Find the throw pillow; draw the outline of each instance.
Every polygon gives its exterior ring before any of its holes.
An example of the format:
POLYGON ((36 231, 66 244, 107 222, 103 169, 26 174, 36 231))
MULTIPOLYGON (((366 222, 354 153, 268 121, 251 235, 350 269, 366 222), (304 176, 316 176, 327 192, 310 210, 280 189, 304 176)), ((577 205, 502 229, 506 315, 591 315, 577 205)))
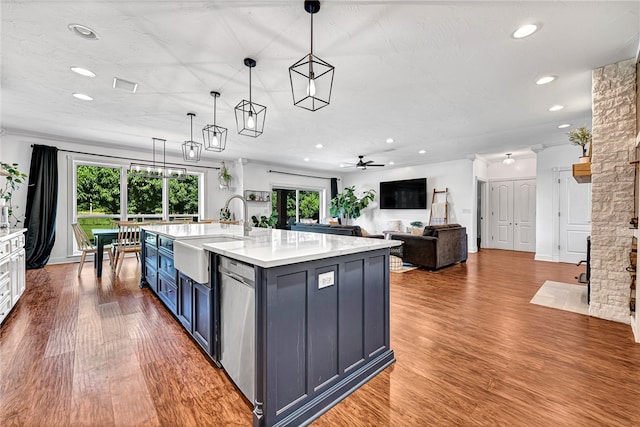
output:
POLYGON ((436 231, 436 230, 434 227, 430 226, 426 226, 424 229, 424 230, 422 235, 425 236, 432 237, 435 235, 436 231))

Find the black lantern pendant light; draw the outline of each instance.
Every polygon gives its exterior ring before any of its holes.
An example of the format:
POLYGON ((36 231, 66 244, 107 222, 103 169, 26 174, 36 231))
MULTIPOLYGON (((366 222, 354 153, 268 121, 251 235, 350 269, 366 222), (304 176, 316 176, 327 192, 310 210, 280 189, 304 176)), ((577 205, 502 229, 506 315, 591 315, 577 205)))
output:
POLYGON ((226 147, 227 129, 216 125, 216 100, 220 95, 220 93, 215 91, 211 91, 210 94, 214 99, 213 116, 213 125, 207 125, 202 129, 203 134, 204 148, 209 151, 220 152, 224 151, 226 147))
POLYGON ((330 104, 330 100, 334 73, 334 67, 325 61, 313 55, 313 15, 320 10, 320 2, 316 0, 306 0, 304 3, 304 8, 311 16, 311 51, 301 59, 289 68, 291 85, 294 105, 311 111, 315 111, 330 104))
POLYGON ((238 132, 239 134, 254 137, 254 138, 260 136, 263 132, 266 110, 267 107, 253 102, 252 103, 251 81, 251 68, 256 67, 256 61, 250 58, 245 58, 244 63, 249 69, 249 100, 242 100, 235 108, 236 121, 238 132))
POLYGON ((201 158, 202 144, 193 140, 193 118, 196 114, 191 112, 186 114, 190 117, 191 127, 190 140, 186 141, 182 144, 183 158, 185 161, 196 162, 200 161, 201 158))

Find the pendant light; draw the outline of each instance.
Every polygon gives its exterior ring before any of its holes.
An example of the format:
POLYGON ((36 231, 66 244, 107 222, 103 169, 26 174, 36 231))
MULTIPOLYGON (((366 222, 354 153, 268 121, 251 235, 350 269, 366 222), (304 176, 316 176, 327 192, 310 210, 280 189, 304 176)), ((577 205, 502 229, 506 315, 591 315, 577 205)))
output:
POLYGON ((166 160, 166 140, 158 138, 152 138, 153 142, 153 159, 152 163, 131 163, 129 170, 130 175, 148 178, 169 178, 183 180, 186 178, 187 172, 185 168, 170 166, 167 167, 166 160), (162 164, 161 162, 156 163, 156 144, 162 142, 163 158, 162 164))
POLYGON ((289 70, 292 92, 294 105, 311 111, 315 111, 330 104, 334 71, 334 67, 325 61, 313 55, 313 15, 320 10, 320 2, 316 0, 305 0, 304 7, 311 17, 311 48, 310 53, 291 66, 289 70))
POLYGON ((202 129, 203 134, 204 148, 209 151, 220 152, 224 151, 226 147, 227 129, 216 125, 216 99, 220 97, 220 93, 212 90, 210 93, 214 100, 213 115, 213 125, 207 125, 202 129))
POLYGON ((266 110, 267 107, 253 102, 252 103, 251 81, 251 69, 256 66, 256 60, 249 58, 245 58, 244 63, 249 69, 249 100, 242 100, 235 108, 236 121, 238 132, 239 134, 247 136, 256 137, 260 136, 263 132, 266 110))
POLYGON ((186 141, 182 144, 183 158, 185 161, 196 162, 200 161, 201 158, 202 144, 193 140, 193 118, 197 114, 190 112, 186 114, 190 117, 191 127, 190 140, 186 141))
POLYGON ((507 157, 503 160, 503 164, 509 166, 515 163, 515 159, 514 159, 511 157, 512 153, 507 153, 506 155, 507 157))

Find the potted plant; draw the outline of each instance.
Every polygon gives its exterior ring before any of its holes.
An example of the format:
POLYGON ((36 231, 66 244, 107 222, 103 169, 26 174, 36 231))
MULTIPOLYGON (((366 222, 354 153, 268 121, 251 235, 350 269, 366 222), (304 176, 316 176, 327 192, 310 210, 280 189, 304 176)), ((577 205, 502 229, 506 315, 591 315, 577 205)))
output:
POLYGON ((252 221, 254 226, 264 228, 272 228, 276 225, 277 221, 277 212, 273 210, 269 217, 261 215, 259 219, 256 215, 252 216, 252 221))
POLYGON ((229 185, 232 179, 232 177, 229 173, 224 162, 223 163, 222 161, 221 168, 218 174, 218 178, 220 189, 221 189, 225 190, 229 188, 229 185))
POLYGON ((375 197, 375 190, 371 189, 364 192, 361 198, 355 194, 355 185, 344 189, 342 193, 337 194, 330 202, 330 214, 334 217, 339 217, 347 220, 351 219, 355 219, 361 216, 361 211, 366 208, 375 197))
POLYGON ((3 210, 2 214, 4 223, 7 224, 12 217, 14 226, 20 222, 20 221, 13 213, 14 208, 12 204, 12 198, 14 191, 19 190, 19 184, 23 184, 27 175, 18 171, 18 163, 8 164, 0 161, 0 170, 2 170, 5 177, 5 183, 4 188, 0 188, 0 198, 2 201, 3 210))
POLYGON ((229 209, 221 208, 220 211, 220 220, 223 221, 229 221, 231 217, 231 213, 229 209))
POLYGON ((412 234, 421 235, 422 235, 423 229, 423 225, 424 225, 422 221, 413 221, 409 223, 412 227, 412 234))
POLYGON ((571 130, 566 134, 569 136, 569 140, 572 144, 581 146, 582 151, 582 155, 580 158, 580 163, 590 163, 590 156, 587 155, 587 144, 591 144, 592 140, 592 134, 591 130, 584 125, 576 129, 571 130))

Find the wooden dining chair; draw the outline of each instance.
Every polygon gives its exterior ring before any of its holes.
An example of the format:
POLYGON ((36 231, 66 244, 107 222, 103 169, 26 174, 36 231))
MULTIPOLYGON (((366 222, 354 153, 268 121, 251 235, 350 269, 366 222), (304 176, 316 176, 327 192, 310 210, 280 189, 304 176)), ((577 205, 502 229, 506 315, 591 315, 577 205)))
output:
MULTIPOLYGON (((85 232, 78 223, 71 223, 75 239, 79 249, 82 251, 82 254, 78 270, 78 276, 80 276, 83 265, 86 259, 87 254, 93 254, 97 252, 97 248, 91 241, 85 232)), ((105 245, 103 251, 108 253, 111 265, 114 266, 114 258, 111 249, 112 249, 111 245, 105 245)))
POLYGON ((118 221, 117 255, 115 259, 116 271, 116 275, 118 275, 122 267, 124 256, 129 253, 135 253, 138 260, 141 252, 141 238, 140 227, 149 224, 145 222, 125 221, 118 221))

